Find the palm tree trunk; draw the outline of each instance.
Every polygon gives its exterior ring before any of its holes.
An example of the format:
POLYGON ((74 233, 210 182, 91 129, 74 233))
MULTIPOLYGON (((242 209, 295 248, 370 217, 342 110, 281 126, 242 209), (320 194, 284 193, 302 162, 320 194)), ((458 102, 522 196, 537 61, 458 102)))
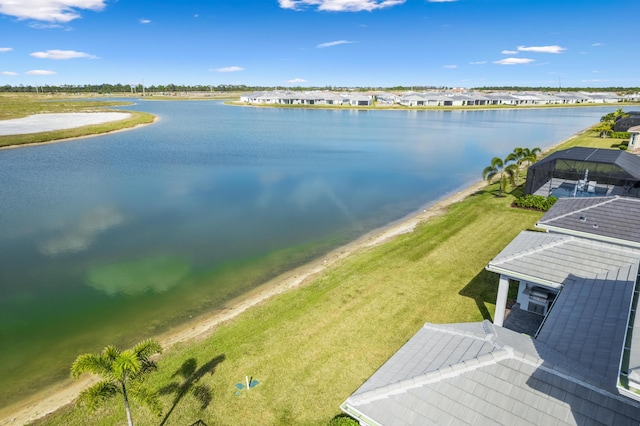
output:
POLYGON ((128 426, 134 426, 131 414, 128 398, 126 390, 126 387, 124 383, 122 383, 122 388, 123 394, 126 413, 127 416, 128 426))

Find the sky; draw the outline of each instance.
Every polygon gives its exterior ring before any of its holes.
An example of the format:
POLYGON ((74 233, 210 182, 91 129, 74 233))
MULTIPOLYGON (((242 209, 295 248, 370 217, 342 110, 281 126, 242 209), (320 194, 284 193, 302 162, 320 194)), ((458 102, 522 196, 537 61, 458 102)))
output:
POLYGON ((640 43, 635 35, 634 17, 640 16, 640 0, 172 0, 0 0, 0 85, 128 84, 161 85, 169 84, 206 85, 242 84, 250 86, 377 87, 410 86, 463 87, 510 86, 588 87, 640 87, 640 43))

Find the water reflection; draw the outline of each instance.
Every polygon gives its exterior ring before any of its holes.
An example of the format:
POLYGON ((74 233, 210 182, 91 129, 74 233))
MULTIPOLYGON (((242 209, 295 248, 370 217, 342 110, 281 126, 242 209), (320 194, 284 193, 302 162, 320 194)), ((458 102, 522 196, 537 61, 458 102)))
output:
POLYGON ((83 140, 0 152, 0 293, 0 404, 7 404, 43 384, 43 377, 67 377, 69 364, 79 352, 91 352, 111 343, 125 346, 241 295, 272 276, 307 261, 368 231, 397 219, 476 179, 493 156, 503 157, 516 146, 548 146, 599 120, 610 108, 501 111, 363 111, 236 108, 213 102, 142 102, 133 108, 157 114, 162 119, 152 126, 83 140))
POLYGON ((122 224, 125 220, 125 216, 113 206, 105 206, 92 209, 78 218, 72 217, 64 218, 58 223, 54 225, 57 228, 54 236, 38 243, 38 250, 43 254, 47 256, 55 256, 70 253, 75 253, 86 250, 94 243, 97 236, 102 232, 122 224))

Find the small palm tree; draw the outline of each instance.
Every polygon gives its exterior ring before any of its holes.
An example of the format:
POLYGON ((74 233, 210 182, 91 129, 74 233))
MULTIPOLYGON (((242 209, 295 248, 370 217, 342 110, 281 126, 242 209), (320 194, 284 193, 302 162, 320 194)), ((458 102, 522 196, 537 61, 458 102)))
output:
POLYGON ((517 166, 514 164, 507 164, 511 159, 508 157, 504 160, 498 157, 494 157, 491 162, 491 165, 485 168, 482 173, 482 177, 490 183, 495 176, 499 175, 499 191, 498 196, 502 197, 503 188, 506 187, 507 179, 512 181, 516 173, 517 166))
POLYGON ((537 161, 537 156, 541 151, 541 149, 536 147, 532 149, 526 148, 516 147, 512 153, 508 155, 505 159, 505 163, 511 161, 515 163, 516 167, 511 172, 511 174, 514 174, 515 178, 514 186, 520 186, 520 175, 522 167, 525 162, 527 163, 527 167, 533 162, 537 161))
POLYGON ((129 396, 147 407, 156 414, 160 415, 162 410, 157 394, 149 389, 143 382, 149 372, 157 370, 157 364, 149 358, 163 350, 156 340, 149 339, 139 343, 132 349, 121 351, 114 346, 106 346, 100 354, 85 353, 78 356, 71 367, 71 376, 75 379, 85 372, 101 376, 104 379, 80 393, 78 404, 86 405, 94 410, 104 401, 119 393, 123 395, 126 413, 129 426, 133 426, 132 418, 129 403, 129 396))
POLYGON ((523 162, 524 161, 528 162, 527 163, 527 167, 529 167, 533 162, 537 161, 537 159, 538 155, 542 152, 540 148, 536 147, 532 149, 527 148, 523 148, 524 156, 523 162))

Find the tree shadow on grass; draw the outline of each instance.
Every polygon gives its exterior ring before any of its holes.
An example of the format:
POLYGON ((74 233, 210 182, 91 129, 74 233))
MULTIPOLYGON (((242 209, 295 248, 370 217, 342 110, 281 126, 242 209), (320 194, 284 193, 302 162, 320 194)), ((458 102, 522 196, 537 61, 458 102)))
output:
POLYGON ((177 377, 183 379, 180 381, 175 381, 167 385, 160 389, 160 395, 176 394, 171 407, 160 424, 161 426, 165 425, 173 411, 185 395, 191 393, 200 403, 200 410, 207 408, 213 398, 211 388, 207 385, 198 383, 205 374, 213 374, 217 365, 225 360, 225 355, 221 354, 199 367, 196 358, 187 359, 175 373, 170 377, 173 379, 177 377))

